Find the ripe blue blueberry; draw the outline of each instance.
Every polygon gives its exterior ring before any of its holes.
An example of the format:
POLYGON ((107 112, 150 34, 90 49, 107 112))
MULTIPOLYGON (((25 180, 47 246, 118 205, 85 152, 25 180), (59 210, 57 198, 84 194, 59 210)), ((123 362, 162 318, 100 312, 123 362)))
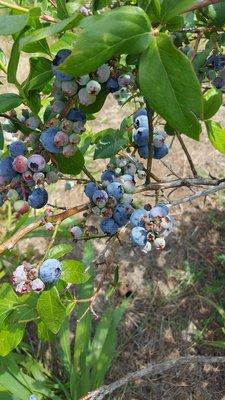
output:
POLYGON ((140 108, 140 109, 136 111, 133 115, 133 119, 134 123, 137 117, 138 118, 140 116, 147 116, 147 110, 143 108, 140 108))
POLYGON ((117 182, 111 182, 107 187, 107 191, 109 196, 112 196, 118 200, 123 196, 124 191, 122 186, 121 183, 117 182))
POLYGON ((148 149, 148 145, 144 145, 146 146, 142 146, 138 147, 138 152, 140 157, 146 159, 148 158, 149 151, 148 149))
POLYGON ((145 246, 147 242, 147 232, 144 228, 137 226, 139 227, 134 227, 131 232, 131 239, 133 243, 134 244, 141 247, 145 246))
POLYGON ((102 190, 96 190, 93 195, 92 197, 92 201, 100 208, 104 208, 106 205, 108 199, 108 195, 106 191, 102 190))
POLYGON ((89 199, 92 199, 93 196, 95 191, 99 189, 98 188, 97 185, 93 182, 88 182, 85 187, 85 190, 84 191, 87 197, 89 197, 89 199))
POLYGON ((144 220, 142 219, 145 219, 149 217, 149 212, 143 208, 144 209, 138 209, 133 212, 130 218, 130 222, 133 227, 142 226, 144 226, 144 220))
POLYGON ((109 235, 113 235, 117 233, 119 228, 118 224, 115 222, 113 218, 109 218, 107 219, 103 219, 100 224, 100 227, 103 232, 109 235))
POLYGON ((73 80, 73 77, 70 76, 60 72, 60 71, 57 70, 57 66, 58 66, 64 62, 67 57, 71 54, 71 50, 65 49, 63 49, 59 51, 58 52, 53 60, 52 65, 52 70, 57 80, 62 81, 68 81, 73 80))
POLYGON ((103 170, 101 177, 101 182, 105 185, 103 186, 107 186, 108 184, 113 182, 115 177, 115 173, 114 171, 106 170, 104 172, 103 170))
POLYGON ((149 133, 148 128, 143 127, 140 127, 136 132, 133 137, 134 141, 135 142, 137 146, 146 146, 148 144, 149 138, 149 133))
POLYGON ((42 281, 43 283, 48 284, 52 284, 56 283, 59 279, 61 275, 62 271, 61 264, 57 259, 48 259, 40 266, 39 273, 39 277, 42 281))
POLYGON ((74 239, 79 239, 82 235, 82 231, 80 227, 79 226, 75 226, 70 229, 71 235, 72 235, 74 239))
POLYGON ((76 122, 80 121, 84 123, 86 122, 86 115, 84 111, 79 109, 73 108, 71 108, 67 116, 67 119, 71 121, 76 122))
POLYGON ((0 194, 0 206, 1 208, 4 203, 4 198, 2 194, 0 194))
POLYGON ((118 204, 114 210, 113 217, 116 222, 119 226, 123 226, 127 224, 133 211, 133 207, 129 204, 120 204, 122 203, 118 204))
POLYGON ((152 208, 149 212, 149 217, 151 218, 162 217, 166 217, 169 213, 169 208, 164 204, 158 204, 152 208))
POLYGON ((106 83, 106 87, 109 92, 113 93, 119 90, 120 88, 118 81, 118 79, 116 78, 109 78, 106 83))
MULTIPOLYGON (((46 162, 43 156, 39 154, 32 154, 28 159, 28 166, 31 171, 35 172, 39 172, 44 170, 46 166, 46 162)), ((26 171, 21 171, 24 172, 26 171)))
POLYGON ((24 155, 26 152, 26 147, 23 142, 19 141, 14 141, 16 142, 12 142, 9 147, 9 151, 11 155, 13 158, 18 156, 20 155, 24 155))
POLYGON ((169 149, 167 145, 163 143, 161 147, 154 147, 154 151, 153 158, 156 159, 161 159, 166 156, 169 152, 169 149))
POLYGON ((11 157, 6 157, 1 160, 0 161, 0 176, 2 176, 3 177, 5 181, 10 181, 15 177, 16 173, 16 172, 13 167, 13 158, 11 157))
POLYGON ((148 121, 148 117, 145 115, 141 115, 139 116, 135 119, 134 124, 136 128, 144 128, 149 129, 148 121))
POLYGON ((217 89, 222 89, 225 85, 225 78, 218 76, 212 81, 213 86, 217 89))
POLYGON ((54 128, 49 128, 45 130, 44 130, 41 135, 40 137, 40 141, 46 150, 50 152, 55 154, 60 153, 62 152, 62 148, 58 148, 54 143, 54 139, 58 131, 58 129, 54 128))
POLYGON ((45 189, 41 188, 37 188, 33 190, 33 191, 28 197, 28 204, 33 208, 38 209, 43 207, 47 204, 48 198, 48 193, 45 189))

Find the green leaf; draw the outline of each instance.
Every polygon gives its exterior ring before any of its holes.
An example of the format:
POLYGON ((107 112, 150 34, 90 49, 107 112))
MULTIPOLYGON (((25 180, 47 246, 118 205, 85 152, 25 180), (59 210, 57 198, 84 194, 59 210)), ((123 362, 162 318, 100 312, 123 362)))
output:
POLYGON ((60 32, 73 27, 76 26, 82 17, 81 14, 75 14, 70 17, 62 21, 43 28, 33 30, 33 31, 27 33, 24 37, 20 39, 20 48, 21 50, 28 44, 36 42, 49 37, 49 36, 53 36, 60 32))
POLYGON ((168 21, 172 18, 185 11, 197 1, 195 0, 163 0, 161 6, 161 23, 164 23, 168 21))
POLYGON ((204 119, 209 119, 214 115, 216 114, 222 104, 222 93, 214 88, 212 88, 207 91, 207 93, 206 91, 203 97, 203 103, 204 115, 204 119))
POLYGON ((19 95, 12 93, 3 93, 5 94, 0 94, 0 113, 5 113, 5 112, 17 107, 22 104, 23 100, 19 95))
POLYGON ((68 12, 66 6, 66 0, 56 0, 57 10, 57 14, 58 18, 63 19, 67 18, 69 17, 68 12))
POLYGON ((225 24, 225 4, 223 0, 222 2, 221 2, 217 4, 211 5, 208 7, 209 13, 209 15, 212 21, 214 26, 221 27, 225 24))
POLYGON ((84 165, 84 158, 82 154, 78 148, 73 156, 67 158, 60 154, 59 155, 55 155, 55 158, 57 162, 57 166, 59 171, 65 174, 75 175, 79 174, 82 170, 84 165))
POLYGON ((4 323, 4 326, 1 327, 0 334, 0 356, 5 356, 11 352, 12 350, 16 348, 21 341, 23 337, 24 333, 24 325, 20 324, 10 323, 10 318, 7 322, 7 318, 4 323))
POLYGON ((119 130, 115 130, 111 128, 110 128, 98 133, 97 139, 96 141, 95 139, 96 147, 94 154, 94 159, 102 159, 109 158, 117 154, 120 149, 124 148, 127 144, 128 146, 129 141, 127 133, 119 130))
POLYGON ((30 71, 28 76, 26 80, 23 84, 23 89, 26 91, 38 89, 40 91, 41 91, 49 80, 53 77, 51 60, 49 60, 43 57, 40 57, 36 58, 31 58, 29 59, 30 65, 30 71))
POLYGON ((2 125, 0 122, 0 150, 3 150, 4 146, 4 139, 2 125))
POLYGON ((37 305, 37 309, 41 319, 50 331, 55 334, 58 332, 66 316, 66 309, 62 303, 59 296, 57 289, 54 287, 49 290, 42 292, 39 298, 37 305))
POLYGON ((185 55, 175 48, 169 36, 163 33, 161 33, 156 36, 152 36, 149 49, 144 52, 140 59, 139 74, 139 78, 141 90, 150 107, 159 114, 174 128, 186 134, 192 138, 198 140, 201 129, 201 127, 196 116, 202 117, 203 109, 201 90, 200 85, 189 61, 185 55))
POLYGON ((209 139, 215 149, 224 154, 225 154, 225 131, 221 126, 220 124, 216 122, 211 120, 206 120, 208 121, 205 121, 206 126, 209 139))
POLYGON ((55 339, 55 335, 48 329, 44 323, 45 322, 40 321, 37 326, 38 335, 38 339, 44 342, 50 342, 54 340, 55 339))
POLYGON ((26 95, 26 100, 27 104, 33 113, 33 114, 37 115, 41 107, 41 99, 39 91, 34 90, 30 90, 26 95))
POLYGON ((77 284, 81 284, 85 282, 89 279, 89 275, 85 272, 85 268, 83 263, 82 262, 78 260, 66 259, 61 262, 62 266, 62 272, 61 279, 65 281, 67 283, 77 284))
MULTIPOLYGON (((0 375, 0 385, 15 396, 11 399, 16 400, 21 400, 28 399, 31 394, 30 390, 29 390, 22 384, 15 378, 17 377, 12 376, 12 374, 8 372, 6 367, 4 365, 4 368, 1 368, 0 375)), ((4 400, 5 400, 5 397, 0 397, 4 400)))
POLYGON ((12 35, 22 30, 26 25, 28 21, 29 17, 29 13, 22 15, 0 15, 0 35, 12 35))
POLYGON ((10 284, 8 283, 3 283, 0 289, 0 327, 4 321, 11 312, 12 312, 13 306, 17 304, 19 299, 15 292, 13 290, 10 284))
POLYGON ((70 334, 69 319, 65 320, 59 332, 60 354, 61 361, 63 366, 66 370, 68 372, 70 371, 71 361, 70 339, 70 334))
POLYGON ((138 6, 142 8, 147 14, 149 17, 151 22, 156 22, 160 21, 161 5, 160 0, 138 0, 138 6))
POLYGON ((93 4, 92 5, 93 11, 96 11, 105 7, 108 6, 109 2, 109 0, 93 0, 93 4))
POLYGON ((55 246, 50 249, 47 255, 47 258, 51 258, 58 259, 62 257, 73 250, 73 246, 69 244, 60 244, 55 246))
POLYGON ((84 28, 77 40, 71 54, 60 67, 59 70, 67 73, 73 76, 77 76, 85 74, 95 70, 106 61, 116 54, 129 54, 140 53, 147 48, 149 41, 149 32, 151 28, 149 20, 145 12, 141 8, 125 6, 109 12, 85 18, 83 24, 84 28))

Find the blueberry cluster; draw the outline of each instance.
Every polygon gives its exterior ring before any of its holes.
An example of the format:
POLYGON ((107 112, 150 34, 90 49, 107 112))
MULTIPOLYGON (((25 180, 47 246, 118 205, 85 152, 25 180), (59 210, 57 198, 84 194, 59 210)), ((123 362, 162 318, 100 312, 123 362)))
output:
POLYGON ((108 235, 113 235, 117 233, 120 228, 128 223, 131 215, 134 210, 132 206, 133 196, 135 189, 135 175, 141 179, 145 179, 145 172, 142 164, 132 157, 121 156, 111 159, 107 169, 101 174, 101 184, 99 185, 94 182, 89 182, 85 188, 85 193, 89 198, 93 205, 93 212, 103 217, 100 226, 102 232, 108 235))
POLYGON ((19 266, 17 267, 12 276, 12 281, 15 286, 15 291, 22 294, 28 293, 32 291, 39 293, 43 291, 46 285, 50 284, 54 284, 58 281, 60 277, 62 272, 61 263, 56 259, 48 259, 42 263, 39 269, 36 268, 32 265, 30 263, 24 262, 19 266))
MULTIPOLYGON (((148 118, 146 109, 141 108, 136 112, 133 117, 134 122, 135 130, 133 137, 134 142, 137 147, 139 155, 142 158, 147 159, 149 155, 149 131, 148 118)), ((153 138, 153 155, 152 155, 154 159, 161 159, 167 155, 169 151, 169 149, 165 142, 167 135, 164 131, 159 132, 155 131, 153 138)))
POLYGON ((223 54, 213 54, 207 58, 205 64, 208 70, 208 74, 209 78, 213 77, 212 81, 212 84, 218 89, 222 89, 225 85, 225 55, 223 54))
POLYGON ((132 214, 130 218, 130 222, 132 226, 131 235, 131 240, 134 245, 140 247, 145 253, 150 252, 153 244, 155 248, 159 250, 165 248, 165 237, 171 232, 173 225, 173 218, 169 214, 169 210, 167 206, 163 204, 159 204, 148 210, 144 208, 135 210, 132 214))
POLYGON ((14 210, 20 214, 26 213, 30 207, 37 209, 41 208, 46 205, 48 198, 48 192, 43 188, 44 183, 50 184, 55 183, 58 179, 58 173, 48 165, 45 158, 40 154, 33 154, 26 156, 28 152, 27 146, 21 141, 14 141, 9 146, 9 156, 2 157, 0 161, 0 206, 2 206, 6 200, 10 200, 12 202, 14 210))

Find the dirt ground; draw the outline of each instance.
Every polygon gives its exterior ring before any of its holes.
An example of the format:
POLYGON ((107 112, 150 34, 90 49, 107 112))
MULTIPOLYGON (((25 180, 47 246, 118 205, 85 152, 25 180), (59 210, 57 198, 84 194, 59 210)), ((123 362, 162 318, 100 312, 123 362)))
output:
MULTIPOLYGON (((107 380, 107 384, 114 381, 130 372, 143 368, 148 362, 157 362, 188 355, 225 355, 225 351, 205 345, 202 341, 225 340, 221 327, 222 323, 214 308, 205 300, 206 296, 218 304, 223 305, 225 291, 224 277, 225 279, 224 262, 218 259, 218 254, 225 253, 224 235, 225 231, 225 211, 223 204, 225 197, 222 192, 216 196, 173 208, 172 213, 176 219, 175 228, 168 239, 166 249, 160 253, 154 251, 146 255, 133 250, 128 238, 118 247, 114 264, 118 265, 121 285, 116 300, 117 301, 132 293, 133 299, 119 329, 117 354, 107 380)), ((200 367, 192 364, 191 366, 172 370, 152 378, 146 377, 129 384, 114 394, 109 400, 225 400, 225 366, 207 365, 200 367)), ((214 150, 203 132, 200 142, 195 142, 185 137, 185 142, 191 153, 198 173, 203 176, 225 176, 225 157, 214 150)), ((185 156, 178 142, 174 141, 169 156, 165 159, 168 169, 159 161, 153 162, 153 172, 158 176, 172 178, 170 170, 174 170, 179 177, 191 177, 191 172, 185 156)), ((118 127, 122 118, 130 113, 129 108, 120 109, 112 97, 109 97, 103 109, 92 123, 94 132, 107 127, 118 127)), ((65 195, 64 183, 60 182, 50 194, 50 203, 56 203, 60 206, 75 206, 86 201, 83 190, 79 185, 65 195)), ((25 239, 20 246, 32 245, 42 253, 47 245, 45 240, 25 239)), ((171 200, 189 194, 189 189, 181 189, 171 195, 171 200)), ((103 248, 103 241, 96 240, 93 244, 97 255, 103 248)), ((215 119, 225 125, 224 105, 215 119)), ((107 162, 95 162, 89 163, 95 170, 102 169, 107 162)), ((151 202, 152 198, 148 194, 140 196, 139 201, 151 202)), ((78 257, 81 252, 81 245, 74 244, 74 253, 78 257)))

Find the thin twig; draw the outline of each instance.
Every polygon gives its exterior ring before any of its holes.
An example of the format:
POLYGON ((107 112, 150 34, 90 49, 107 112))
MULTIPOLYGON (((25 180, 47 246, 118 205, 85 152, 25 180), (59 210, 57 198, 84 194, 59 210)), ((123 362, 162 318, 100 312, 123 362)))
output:
POLYGON ((203 8, 208 6, 211 5, 219 3, 224 2, 225 0, 201 0, 203 1, 199 2, 196 4, 192 6, 185 11, 185 13, 188 12, 203 8))
POLYGON ((193 162, 189 152, 188 151, 188 150, 182 138, 180 133, 177 130, 176 133, 178 139, 185 154, 189 163, 191 169, 194 177, 196 178, 198 175, 193 162))
POLYGON ((183 365, 194 364, 225 364, 225 357, 215 357, 195 356, 191 357, 190 355, 186 357, 181 357, 177 359, 166 361, 156 364, 148 364, 145 368, 128 374, 124 377, 108 385, 103 386, 96 390, 81 398, 81 400, 101 400, 112 393, 116 390, 130 382, 135 380, 140 379, 148 375, 154 376, 155 375, 161 374, 175 367, 179 367, 183 365))
POLYGON ((194 62, 193 61, 195 58, 197 54, 199 45, 203 34, 203 32, 199 32, 197 35, 197 37, 194 47, 193 52, 190 57, 190 62, 194 62))
POLYGON ((84 166, 83 165, 83 169, 82 169, 85 174, 92 182, 96 182, 96 180, 90 172, 91 171, 87 171, 89 170, 84 166))

